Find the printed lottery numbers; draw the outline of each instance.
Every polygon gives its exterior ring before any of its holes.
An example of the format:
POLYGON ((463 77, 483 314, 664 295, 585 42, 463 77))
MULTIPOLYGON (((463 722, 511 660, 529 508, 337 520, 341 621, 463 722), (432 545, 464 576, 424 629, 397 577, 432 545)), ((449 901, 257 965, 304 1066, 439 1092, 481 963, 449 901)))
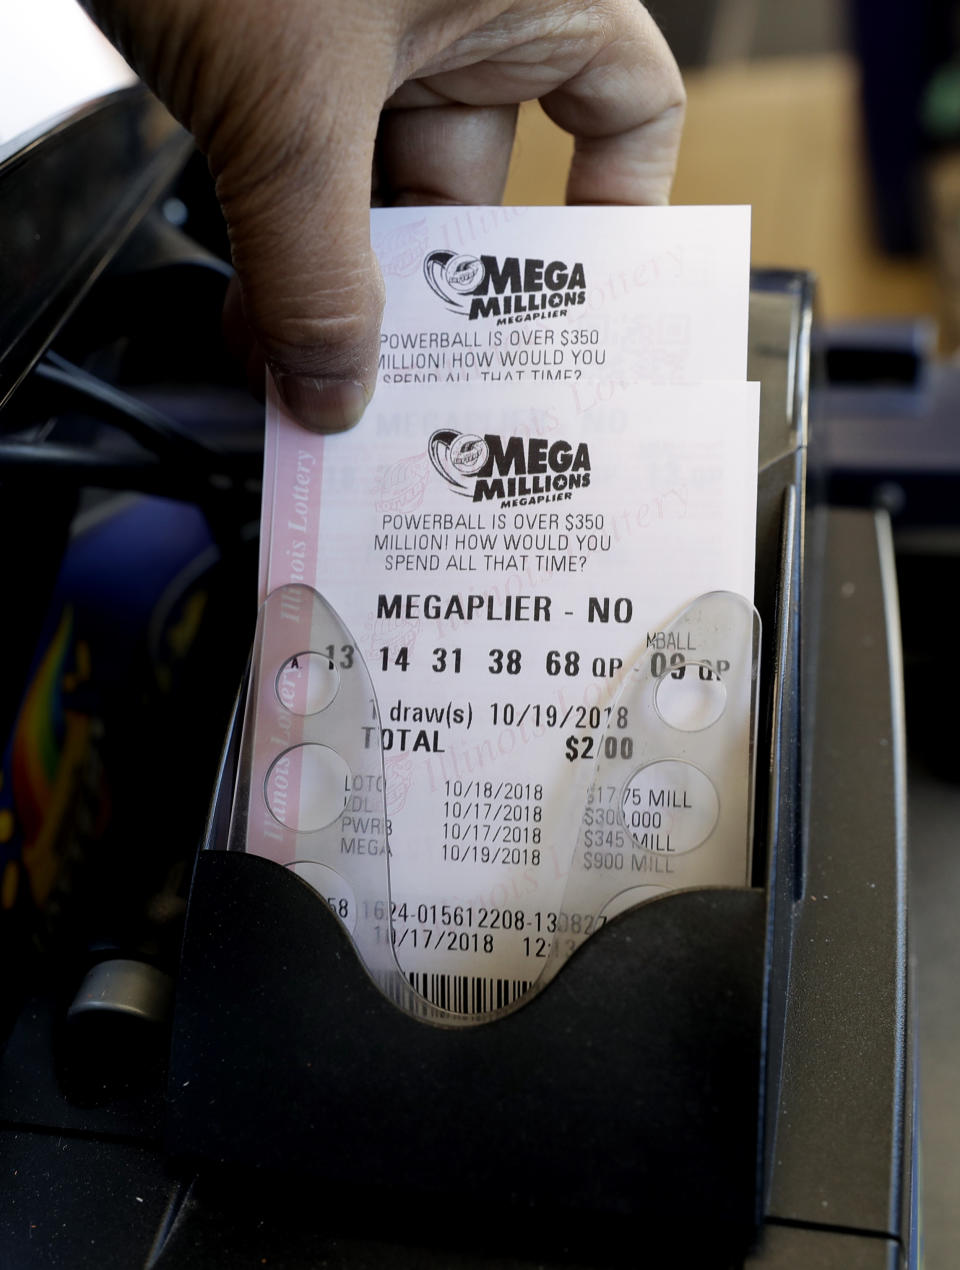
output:
POLYGON ((521 655, 520 650, 514 649, 509 650, 491 649, 489 653, 490 661, 488 668, 490 674, 500 674, 505 672, 510 675, 515 675, 519 673, 521 668, 521 655))

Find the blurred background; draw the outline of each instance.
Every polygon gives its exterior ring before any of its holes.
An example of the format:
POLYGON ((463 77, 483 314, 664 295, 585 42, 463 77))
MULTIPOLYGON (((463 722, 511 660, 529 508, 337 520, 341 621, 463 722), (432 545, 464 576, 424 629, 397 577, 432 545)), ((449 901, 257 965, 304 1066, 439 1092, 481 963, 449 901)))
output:
MULTIPOLYGON (((684 69, 689 101, 686 131, 674 193, 676 203, 747 203, 753 206, 753 263, 807 269, 817 275, 819 319, 825 330, 852 323, 914 350, 923 343, 948 366, 960 339, 960 4, 947 0, 656 0, 650 6, 684 69)), ((924 745, 927 714, 913 709, 911 720, 911 918, 919 1002, 926 1267, 935 1270, 960 1265, 960 1222, 955 1199, 960 1183, 960 1082, 955 1078, 960 1050, 960 941, 954 916, 960 894, 960 854, 956 850, 960 815, 960 770, 948 718, 937 731, 934 745, 924 745)), ((130 72, 71 0, 32 0, 4 6, 0 36, 0 148, 76 104, 131 80, 130 72)), ((505 201, 518 204, 561 203, 571 142, 534 105, 524 106, 505 201)), ((903 608, 910 643, 931 652, 944 639, 927 613, 944 611, 959 555, 956 526, 922 525, 925 556, 937 561, 927 593, 912 593, 903 608)), ((945 676, 908 681, 908 691, 942 700, 945 676)), ((899 384, 917 411, 917 382, 899 384)), ((909 551, 907 530, 900 533, 899 549, 909 551)))
MULTIPOLYGON (((956 6, 946 0, 908 4, 886 0, 672 0, 649 4, 683 69, 688 93, 687 122, 673 197, 675 203, 750 203, 753 207, 753 263, 806 268, 817 274, 820 315, 826 321, 872 317, 935 315, 945 323, 957 301, 950 288, 950 258, 943 226, 956 227, 956 208, 951 209, 951 174, 960 168, 950 157, 950 145, 960 139, 960 63, 954 62, 956 6)), ((524 109, 507 203, 562 201, 564 169, 571 143, 532 104, 524 109)), ((951 320, 944 339, 955 346, 958 326, 951 320)))

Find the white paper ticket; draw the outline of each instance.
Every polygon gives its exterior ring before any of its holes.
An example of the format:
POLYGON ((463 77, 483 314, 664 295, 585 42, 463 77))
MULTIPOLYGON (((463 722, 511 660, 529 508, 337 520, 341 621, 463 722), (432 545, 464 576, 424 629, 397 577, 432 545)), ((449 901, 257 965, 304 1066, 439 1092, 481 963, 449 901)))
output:
MULTIPOLYGON (((630 871, 628 886, 670 889, 695 883, 743 885, 750 862, 675 848, 661 810, 676 794, 642 791, 649 832, 633 833, 628 853, 603 808, 587 807, 601 743, 629 758, 643 722, 617 701, 633 667, 652 653, 673 669, 701 658, 703 650, 667 637, 671 623, 696 597, 719 589, 753 597, 759 387, 745 382, 748 218, 743 209, 442 209, 375 213, 374 238, 387 282, 379 389, 361 424, 349 434, 317 438, 287 418, 275 395, 268 404, 261 584, 264 596, 294 582, 314 588, 340 617, 351 639, 322 653, 344 666, 361 658, 372 680, 377 708, 357 722, 365 745, 383 752, 392 920, 383 924, 402 969, 422 993, 440 1002, 505 1003, 537 976, 558 924, 593 920, 563 908, 564 889, 582 828, 591 867, 630 871)), ((344 860, 386 847, 348 804, 336 836, 344 860)), ((303 778, 296 797, 305 817, 314 793, 303 778)), ((268 839, 248 847, 271 855, 268 839)))

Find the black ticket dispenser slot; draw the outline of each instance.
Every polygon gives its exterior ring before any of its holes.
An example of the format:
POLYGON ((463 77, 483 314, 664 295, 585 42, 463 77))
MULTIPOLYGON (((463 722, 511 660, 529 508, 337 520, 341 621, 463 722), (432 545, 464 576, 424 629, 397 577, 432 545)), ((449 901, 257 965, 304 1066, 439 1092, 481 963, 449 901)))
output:
POLYGON ((582 946, 545 990, 517 1011, 489 1023, 456 1030, 418 1021, 395 1007, 372 983, 338 921, 302 880, 269 861, 225 848, 239 740, 239 706, 192 887, 178 991, 168 1094, 166 1146, 173 1157, 278 1171, 322 1200, 325 1211, 378 1221, 386 1239, 402 1239, 411 1213, 427 1239, 442 1213, 453 1239, 500 1257, 521 1248, 593 1265, 657 1255, 675 1264, 728 1266, 742 1260, 754 1239, 765 1201, 771 1100, 776 1098, 789 940, 778 925, 794 899, 800 850, 799 634, 806 448, 806 345, 812 289, 803 275, 765 274, 753 280, 750 377, 763 379, 756 595, 764 631, 754 887, 672 893, 611 920, 582 946))
POLYGON ((694 1196, 700 1229, 684 1230, 684 1239, 744 1250, 755 1226, 765 903, 762 891, 688 893, 614 920, 580 950, 552 984, 527 1005, 494 1023, 456 1030, 423 1023, 395 1008, 369 980, 342 928, 300 879, 257 857, 209 851, 198 864, 190 926, 204 931, 181 986, 169 1110, 170 1147, 207 1158, 311 1174, 348 1204, 351 1194, 372 1210, 395 1213, 400 1232, 404 1210, 457 1212, 470 1232, 484 1211, 525 1224, 538 1245, 589 1248, 642 1221, 646 1246, 662 1232, 672 1247, 694 1196), (210 1008, 211 994, 234 1009, 210 1008))

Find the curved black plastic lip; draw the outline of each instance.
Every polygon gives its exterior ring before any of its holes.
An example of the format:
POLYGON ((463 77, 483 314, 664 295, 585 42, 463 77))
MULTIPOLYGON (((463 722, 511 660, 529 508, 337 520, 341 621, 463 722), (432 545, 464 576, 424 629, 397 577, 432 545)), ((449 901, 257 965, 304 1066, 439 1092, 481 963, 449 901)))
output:
POLYGON ((25 134, 0 153, 0 225, 3 234, 0 255, 0 411, 11 397, 86 292, 181 167, 193 145, 188 136, 144 88, 136 87, 118 91, 59 118, 40 134, 25 134))

